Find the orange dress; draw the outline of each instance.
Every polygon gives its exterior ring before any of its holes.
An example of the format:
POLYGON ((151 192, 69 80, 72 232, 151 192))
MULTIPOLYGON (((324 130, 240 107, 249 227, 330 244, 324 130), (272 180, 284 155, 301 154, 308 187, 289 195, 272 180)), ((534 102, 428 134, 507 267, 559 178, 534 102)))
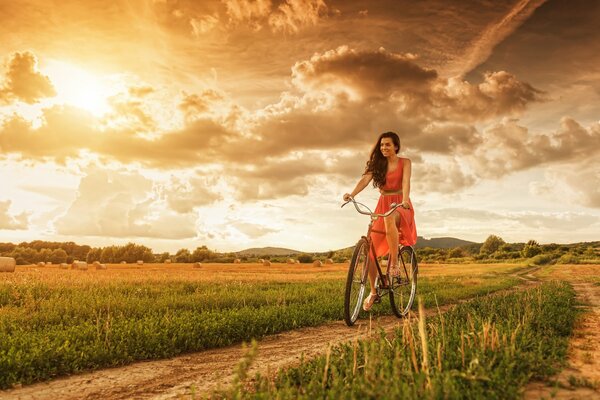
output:
MULTIPOLYGON (((414 219, 414 210, 409 198, 410 209, 400 207, 395 210, 400 214, 399 229, 399 243, 406 246, 416 245, 417 237, 416 227, 414 219)), ((373 225, 371 236, 377 257, 383 256, 389 252, 389 247, 385 233, 385 224, 383 218, 378 218, 373 225)), ((386 174, 386 183, 381 189, 385 191, 400 191, 402 187, 403 168, 404 164, 400 157, 397 169, 386 174)), ((401 203, 403 199, 403 194, 382 194, 380 197, 376 207, 375 212, 381 214, 389 211, 391 203, 401 203)))

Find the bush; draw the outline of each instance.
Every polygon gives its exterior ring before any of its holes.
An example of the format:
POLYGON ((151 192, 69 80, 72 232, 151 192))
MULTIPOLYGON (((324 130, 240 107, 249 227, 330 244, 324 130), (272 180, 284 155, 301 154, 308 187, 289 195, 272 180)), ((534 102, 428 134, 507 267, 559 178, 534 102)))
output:
POLYGON ((311 255, 307 254, 302 254, 298 256, 298 260, 302 263, 311 263, 313 262, 313 258, 311 255))
POLYGON ((551 256, 547 254, 539 254, 529 260, 530 263, 536 265, 546 265, 551 264, 553 260, 551 256))
POLYGON ((579 264, 579 258, 576 256, 572 254, 564 254, 557 260, 557 264, 579 264))

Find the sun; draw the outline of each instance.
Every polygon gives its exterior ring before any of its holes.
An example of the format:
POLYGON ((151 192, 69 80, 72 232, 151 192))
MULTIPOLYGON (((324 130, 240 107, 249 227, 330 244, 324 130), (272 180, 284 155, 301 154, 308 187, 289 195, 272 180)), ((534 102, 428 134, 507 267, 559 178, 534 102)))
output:
POLYGON ((96 76, 72 64, 60 61, 49 61, 43 72, 48 75, 56 89, 57 95, 54 99, 57 103, 68 104, 88 111, 98 117, 102 116, 111 110, 108 102, 108 98, 116 93, 116 89, 110 79, 96 76))

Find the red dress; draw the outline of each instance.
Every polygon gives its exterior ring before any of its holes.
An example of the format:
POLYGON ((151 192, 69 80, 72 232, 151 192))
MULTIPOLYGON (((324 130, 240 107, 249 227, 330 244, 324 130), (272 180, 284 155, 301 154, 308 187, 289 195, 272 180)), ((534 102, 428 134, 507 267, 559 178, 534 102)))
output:
MULTIPOLYGON (((417 237, 416 227, 414 219, 414 210, 409 198, 410 209, 400 207, 395 210, 400 214, 399 229, 399 243, 406 246, 416 245, 417 237)), ((373 225, 371 236, 377 257, 383 256, 389 252, 389 248, 385 233, 385 224, 383 218, 378 218, 373 225)), ((403 165, 404 167, 403 159, 399 158, 398 166, 395 170, 386 174, 386 184, 380 189, 390 192, 402 190, 403 165)), ((384 213, 389 210, 392 203, 400 204, 403 199, 403 194, 381 194, 374 213, 384 213)))

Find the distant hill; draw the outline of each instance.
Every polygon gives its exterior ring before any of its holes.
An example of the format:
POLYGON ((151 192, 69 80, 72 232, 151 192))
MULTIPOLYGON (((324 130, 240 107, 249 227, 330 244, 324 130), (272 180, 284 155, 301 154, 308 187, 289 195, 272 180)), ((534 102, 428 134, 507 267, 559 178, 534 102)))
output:
POLYGON ((301 253, 303 253, 299 251, 290 249, 273 247, 265 247, 261 248, 251 248, 240 251, 235 253, 241 256, 249 256, 253 255, 258 256, 265 256, 269 255, 274 256, 282 256, 301 253))
POLYGON ((468 241, 460 239, 449 237, 444 237, 428 239, 418 236, 417 243, 415 247, 420 248, 426 247, 437 248, 451 248, 464 246, 468 245, 475 244, 475 242, 468 241))
MULTIPOLYGON (((429 247, 434 248, 451 248, 475 244, 475 242, 449 237, 444 237, 428 239, 419 236, 416 245, 417 248, 429 247)), ((296 250, 284 248, 270 247, 264 247, 262 248, 251 248, 236 252, 235 254, 242 256, 283 256, 303 253, 303 252, 296 250)), ((354 246, 348 248, 335 250, 338 251, 352 249, 354 246)), ((314 253, 317 254, 325 254, 329 252, 323 252, 321 253, 314 253)))

